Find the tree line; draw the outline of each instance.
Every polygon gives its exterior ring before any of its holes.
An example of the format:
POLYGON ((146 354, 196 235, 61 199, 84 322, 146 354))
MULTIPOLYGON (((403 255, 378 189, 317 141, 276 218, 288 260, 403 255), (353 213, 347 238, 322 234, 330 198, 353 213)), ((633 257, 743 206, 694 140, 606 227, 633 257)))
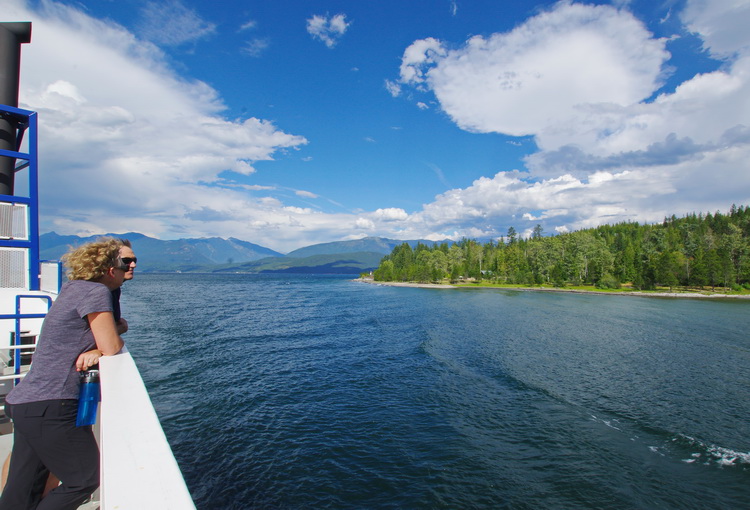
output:
POLYGON ((521 238, 512 226, 506 236, 483 244, 469 238, 455 243, 441 243, 430 246, 420 243, 413 248, 407 243, 396 246, 391 253, 383 258, 373 274, 375 281, 441 282, 448 280, 454 283, 463 280, 488 280, 496 283, 534 285, 549 284, 559 287, 570 285, 594 285, 599 288, 618 288, 625 283, 638 289, 649 290, 658 287, 722 287, 738 290, 742 287, 750 290, 750 207, 733 205, 728 213, 689 214, 682 218, 671 216, 659 224, 620 223, 546 237, 538 224, 529 238, 521 238))

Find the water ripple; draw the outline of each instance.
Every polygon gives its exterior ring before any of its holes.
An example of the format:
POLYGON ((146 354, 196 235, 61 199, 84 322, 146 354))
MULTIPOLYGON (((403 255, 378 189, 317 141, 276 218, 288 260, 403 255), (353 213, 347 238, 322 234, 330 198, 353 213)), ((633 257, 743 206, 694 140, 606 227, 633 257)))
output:
POLYGON ((338 277, 251 275, 142 275, 124 289, 123 308, 132 328, 127 338, 199 509, 421 508, 731 508, 750 500, 750 432, 746 418, 750 412, 750 318, 746 304, 621 298, 473 290, 450 292, 362 285, 338 277))

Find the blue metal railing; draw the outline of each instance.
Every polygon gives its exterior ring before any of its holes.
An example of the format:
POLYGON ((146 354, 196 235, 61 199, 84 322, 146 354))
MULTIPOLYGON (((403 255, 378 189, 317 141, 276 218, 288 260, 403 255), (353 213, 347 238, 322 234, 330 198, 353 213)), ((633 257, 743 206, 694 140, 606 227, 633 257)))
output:
POLYGON ((0 247, 7 247, 22 248, 28 250, 28 284, 29 290, 39 290, 39 268, 40 256, 39 235, 38 174, 37 116, 36 112, 0 104, 0 115, 12 116, 17 125, 16 140, 16 151, 0 149, 0 157, 8 157, 21 160, 20 164, 16 164, 14 171, 18 172, 22 169, 28 169, 28 198, 16 195, 0 195, 0 201, 12 204, 26 204, 28 210, 26 239, 0 239, 0 247), (20 152, 24 135, 28 130, 28 153, 20 152))
POLYGON ((15 302, 15 314, 4 314, 0 315, 0 320, 6 319, 15 320, 15 332, 12 345, 9 348, 15 351, 13 355, 14 361, 14 373, 17 377, 20 373, 21 367, 21 349, 26 348, 33 347, 33 345, 22 345, 21 328, 21 319, 45 318, 47 312, 41 313, 21 313, 21 301, 24 299, 41 299, 47 301, 47 311, 52 306, 52 300, 50 296, 42 295, 17 295, 15 302))

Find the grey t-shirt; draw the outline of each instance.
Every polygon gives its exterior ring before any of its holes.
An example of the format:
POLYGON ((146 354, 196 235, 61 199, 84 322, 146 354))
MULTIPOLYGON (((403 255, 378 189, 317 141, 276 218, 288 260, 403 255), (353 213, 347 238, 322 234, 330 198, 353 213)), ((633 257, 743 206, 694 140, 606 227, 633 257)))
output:
POLYGON ((6 401, 13 404, 62 399, 78 399, 80 382, 75 364, 79 355, 96 347, 94 337, 86 318, 88 314, 96 312, 109 312, 113 310, 111 292, 104 284, 85 280, 73 280, 65 283, 45 318, 29 372, 23 380, 8 394, 6 401))

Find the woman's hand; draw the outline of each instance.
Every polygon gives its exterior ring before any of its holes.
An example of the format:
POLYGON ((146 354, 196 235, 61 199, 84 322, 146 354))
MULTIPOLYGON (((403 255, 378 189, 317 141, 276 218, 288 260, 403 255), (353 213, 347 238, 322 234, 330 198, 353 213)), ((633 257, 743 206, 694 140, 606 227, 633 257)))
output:
POLYGON ((118 334, 121 335, 127 332, 128 330, 128 325, 127 321, 123 318, 120 318, 116 323, 116 329, 118 334))
POLYGON ((78 358, 76 362, 76 367, 77 371, 85 371, 90 367, 98 363, 99 358, 103 355, 101 351, 97 349, 94 349, 89 351, 82 353, 78 358))

